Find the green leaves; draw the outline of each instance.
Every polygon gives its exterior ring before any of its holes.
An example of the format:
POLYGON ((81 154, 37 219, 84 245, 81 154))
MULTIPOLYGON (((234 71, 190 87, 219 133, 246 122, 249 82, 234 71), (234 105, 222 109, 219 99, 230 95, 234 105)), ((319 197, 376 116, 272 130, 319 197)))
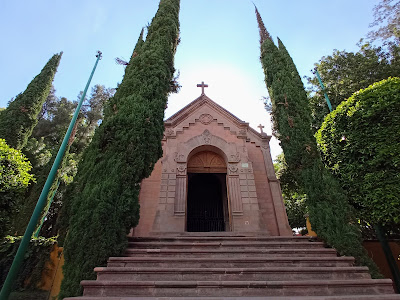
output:
MULTIPOLYGON (((47 239, 40 237, 38 238, 32 238, 27 251, 25 255, 22 267, 18 277, 13 287, 14 290, 19 290, 32 288, 36 288, 41 279, 45 264, 49 259, 50 252, 52 251, 54 245, 57 242, 55 238, 51 238, 47 239)), ((13 236, 6 236, 4 239, 0 240, 0 286, 2 286, 10 268, 19 246, 22 238, 22 236, 15 237, 13 236)))
POLYGON ((371 223, 400 223, 400 217, 400 169, 400 110, 400 78, 390 78, 374 84, 367 88, 356 93, 337 107, 335 111, 328 115, 316 135, 319 148, 323 155, 324 163, 336 174, 342 185, 348 192, 351 202, 357 209, 360 218, 371 223), (341 140, 341 136, 346 136, 345 140, 341 140))
POLYGON ((361 236, 357 227, 353 225, 355 219, 350 213, 350 208, 345 194, 335 179, 324 167, 318 151, 311 124, 311 112, 304 86, 294 63, 283 43, 279 39, 277 48, 270 39, 266 39, 261 46, 261 61, 264 69, 265 79, 272 104, 272 116, 274 133, 278 138, 282 147, 287 165, 286 173, 294 178, 288 181, 294 182, 300 195, 306 193, 305 201, 312 226, 320 238, 324 239, 328 245, 335 247, 341 254, 355 256, 357 263, 366 263, 376 276, 377 269, 373 262, 369 260, 361 245, 361 236))
POLYGON ((139 207, 138 198, 141 181, 150 175, 155 164, 162 155, 161 141, 164 130, 164 111, 171 88, 174 70, 174 56, 179 34, 179 0, 161 0, 157 13, 148 29, 148 34, 145 42, 141 33, 130 61, 125 71, 125 75, 114 96, 107 105, 103 122, 94 134, 92 142, 84 153, 74 182, 69 189, 62 215, 64 230, 69 230, 65 243, 65 255, 64 280, 62 286, 61 297, 73 296, 81 294, 80 280, 95 278, 93 267, 105 265, 108 257, 121 254, 127 243, 127 235, 130 229, 139 223, 139 207))
POLYGON ((30 163, 21 151, 12 148, 7 145, 4 139, 0 139, 0 192, 5 192, 11 190, 21 190, 27 187, 29 183, 33 178, 33 175, 29 173, 32 168, 30 163))
MULTIPOLYGON (((330 100, 334 109, 343 101, 350 97, 354 93, 380 80, 386 79, 390 76, 398 76, 400 65, 398 57, 399 46, 392 45, 386 50, 380 47, 375 47, 368 44, 360 45, 360 50, 357 52, 351 52, 334 50, 332 54, 321 58, 320 62, 316 64, 330 100)), ((313 127, 317 130, 321 125, 324 118, 329 112, 325 99, 318 82, 315 76, 313 78, 309 77, 308 81, 311 85, 310 92, 314 92, 310 98, 310 103, 313 119, 313 127)))
POLYGON ((30 172, 32 167, 30 163, 21 151, 12 148, 7 145, 4 139, 0 139, 0 218, 0 239, 4 236, 11 220, 11 215, 15 210, 17 198, 20 197, 24 190, 34 178, 30 172))
POLYGON ((46 99, 49 94, 54 76, 56 72, 61 58, 62 52, 59 54, 55 54, 48 62, 39 75, 36 76, 28 86, 24 93, 18 95, 0 115, 0 137, 5 139, 11 147, 21 150, 26 144, 28 139, 37 123, 38 116, 46 99))

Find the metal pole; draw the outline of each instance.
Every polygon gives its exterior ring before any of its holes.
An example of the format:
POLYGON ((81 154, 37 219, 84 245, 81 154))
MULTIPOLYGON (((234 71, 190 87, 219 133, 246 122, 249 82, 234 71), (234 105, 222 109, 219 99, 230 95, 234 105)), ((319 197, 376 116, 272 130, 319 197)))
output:
POLYGON ((328 107, 330 111, 331 113, 332 111, 332 106, 330 102, 329 98, 327 94, 319 73, 317 69, 318 68, 315 68, 313 73, 315 74, 320 84, 322 90, 324 94, 328 107))
POLYGON ((386 258, 388 265, 393 277, 393 280, 396 292, 400 294, 400 271, 397 265, 395 258, 393 257, 393 253, 387 240, 385 234, 381 225, 376 225, 374 226, 376 233, 377 237, 380 243, 386 258))
POLYGON ((51 205, 59 187, 60 183, 60 181, 58 181, 57 184, 57 186, 53 193, 48 205, 48 207, 45 214, 43 214, 43 216, 41 220, 40 219, 40 224, 37 228, 33 235, 34 238, 38 238, 39 234, 44 222, 47 215, 50 209, 51 205))
POLYGON ((11 292, 12 285, 17 275, 23 261, 25 253, 29 245, 30 240, 42 211, 47 201, 48 192, 51 187, 57 172, 57 170, 61 162, 71 134, 78 116, 81 107, 99 60, 102 58, 102 54, 99 50, 96 55, 97 59, 78 105, 76 109, 67 131, 48 176, 35 208, 21 242, 5 281, 0 294, 0 300, 7 300, 11 292))

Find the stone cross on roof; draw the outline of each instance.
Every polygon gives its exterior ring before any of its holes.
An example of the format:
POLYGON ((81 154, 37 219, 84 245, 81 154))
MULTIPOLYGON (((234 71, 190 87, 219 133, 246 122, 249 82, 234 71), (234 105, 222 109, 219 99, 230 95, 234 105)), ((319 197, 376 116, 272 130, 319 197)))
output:
POLYGON ((257 127, 260 128, 261 134, 264 133, 263 130, 263 128, 266 128, 261 124, 257 127))
POLYGON ((201 84, 197 84, 197 87, 201 87, 202 89, 202 95, 204 95, 205 94, 204 89, 206 87, 208 87, 208 84, 204 84, 204 80, 201 84))

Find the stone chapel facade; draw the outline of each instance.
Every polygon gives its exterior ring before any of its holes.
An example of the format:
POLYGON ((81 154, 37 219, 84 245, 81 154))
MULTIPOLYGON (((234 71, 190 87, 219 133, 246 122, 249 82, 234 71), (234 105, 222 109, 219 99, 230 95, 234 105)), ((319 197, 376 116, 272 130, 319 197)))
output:
POLYGON ((276 177, 271 157, 269 143, 271 136, 258 132, 203 94, 165 121, 165 129, 163 141, 163 156, 156 164, 150 177, 142 181, 139 198, 140 206, 140 222, 133 232, 134 236, 177 234, 188 232, 228 231, 236 233, 255 233, 273 236, 291 236, 292 232, 288 222, 279 182, 276 177))

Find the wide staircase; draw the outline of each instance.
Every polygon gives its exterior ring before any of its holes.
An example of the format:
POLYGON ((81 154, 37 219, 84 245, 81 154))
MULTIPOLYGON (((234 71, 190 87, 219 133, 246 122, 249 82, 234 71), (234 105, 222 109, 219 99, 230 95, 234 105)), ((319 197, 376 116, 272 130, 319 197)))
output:
POLYGON ((335 249, 325 248, 323 243, 307 237, 288 237, 242 236, 226 233, 189 233, 171 237, 141 237, 131 238, 124 257, 109 257, 107 267, 96 267, 97 281, 82 281, 85 296, 68 299, 93 300, 108 299, 113 300, 198 299, 219 300, 250 299, 254 300, 269 299, 291 299, 295 300, 306 299, 400 299, 400 295, 394 293, 391 279, 371 279, 367 267, 355 267, 353 257, 338 257, 335 249))

